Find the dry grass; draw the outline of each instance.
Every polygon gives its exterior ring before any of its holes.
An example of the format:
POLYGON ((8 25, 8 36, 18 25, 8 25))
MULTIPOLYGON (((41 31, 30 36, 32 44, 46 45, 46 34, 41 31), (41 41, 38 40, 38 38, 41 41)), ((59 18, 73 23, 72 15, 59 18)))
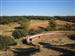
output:
MULTIPOLYGON (((0 35, 6 35, 11 36, 12 32, 12 31, 16 30, 13 28, 20 26, 18 23, 13 22, 13 23, 6 24, 4 25, 0 25, 0 35)), ((48 20, 31 20, 30 23, 29 29, 38 29, 40 27, 46 28, 48 25, 48 20)), ((62 27, 67 23, 72 24, 74 23, 64 21, 58 20, 55 21, 58 29, 58 27, 62 27)))
POLYGON ((72 24, 74 23, 70 22, 60 20, 56 20, 55 22, 57 25, 64 26, 67 22, 68 24, 72 24))
POLYGON ((16 27, 21 26, 17 23, 13 23, 15 22, 3 25, 0 25, 0 35, 12 36, 11 35, 13 30, 14 32, 15 28, 16 27))
POLYGON ((30 29, 36 29, 40 27, 42 27, 46 28, 48 25, 48 21, 46 20, 31 20, 30 29))
MULTIPOLYGON (((12 33, 13 30, 16 30, 13 28, 20 26, 19 24, 15 23, 6 24, 6 25, 0 25, 0 34, 2 34, 2 35, 7 35, 7 36, 10 36, 12 33)), ((41 51, 40 52, 38 52, 31 56, 57 56, 63 53, 60 53, 50 49, 46 49, 46 48, 41 48, 41 51)), ((38 27, 43 27, 46 28, 48 26, 48 21, 47 20, 31 20, 31 22, 30 22, 31 24, 30 24, 30 29, 38 29, 38 27)), ((49 37, 49 38, 46 38, 46 40, 44 40, 44 41, 47 41, 48 40, 50 43, 54 43, 52 42, 53 39, 54 41, 58 41, 60 44, 61 42, 68 43, 72 42, 70 39, 67 38, 67 37, 64 37, 64 36, 63 37, 57 36, 56 37, 54 36, 54 37, 51 37, 51 36, 40 36, 44 38, 44 37, 49 37), (56 38, 56 37, 59 37, 62 38, 62 41, 59 41, 59 38, 56 38), (55 37, 55 38, 54 38, 55 37), (64 37, 64 38, 63 37, 64 37)), ((9 50, 5 52, 3 52, 2 53, 0 52, 0 56, 13 56, 13 54, 12 51, 9 50)), ((64 24, 69 23, 69 24, 73 24, 71 22, 61 21, 61 20, 57 20, 55 21, 57 25, 63 25, 64 26, 64 24)), ((26 45, 17 45, 17 46, 14 46, 15 48, 27 48, 31 46, 26 46, 26 45)), ((38 44, 39 41, 43 41, 43 39, 40 40, 37 40, 37 42, 34 41, 35 43, 34 44, 38 44)))
MULTIPOLYGON (((30 29, 38 29, 40 27, 46 28, 48 25, 48 20, 31 20, 30 25, 30 29)), ((65 21, 59 20, 55 20, 55 22, 58 28, 59 26, 62 27, 67 23, 71 25, 74 24, 75 24, 75 23, 65 21)))

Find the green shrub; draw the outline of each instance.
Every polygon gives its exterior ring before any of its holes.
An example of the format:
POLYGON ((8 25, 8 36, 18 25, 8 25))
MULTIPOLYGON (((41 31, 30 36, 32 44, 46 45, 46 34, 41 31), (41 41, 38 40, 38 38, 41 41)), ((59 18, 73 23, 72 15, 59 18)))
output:
POLYGON ((27 34, 24 29, 17 29, 12 33, 12 37, 13 35, 15 39, 20 38, 27 35, 27 34))
POLYGON ((10 37, 5 36, 1 36, 0 34, 0 51, 2 49, 6 49, 9 45, 13 45, 16 44, 15 39, 10 37))

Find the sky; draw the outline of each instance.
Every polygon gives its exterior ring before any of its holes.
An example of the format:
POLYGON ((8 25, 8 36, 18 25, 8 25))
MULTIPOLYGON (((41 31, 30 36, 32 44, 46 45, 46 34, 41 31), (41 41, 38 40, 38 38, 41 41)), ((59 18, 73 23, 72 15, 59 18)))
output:
POLYGON ((75 16, 75 0, 0 0, 0 16, 75 16))

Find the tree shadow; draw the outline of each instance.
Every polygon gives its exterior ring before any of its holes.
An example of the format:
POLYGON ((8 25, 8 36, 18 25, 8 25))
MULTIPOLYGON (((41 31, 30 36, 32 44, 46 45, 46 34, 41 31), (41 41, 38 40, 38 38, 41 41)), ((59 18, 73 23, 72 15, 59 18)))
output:
POLYGON ((67 44, 63 46, 65 47, 70 48, 72 49, 75 49, 75 43, 71 44, 67 44))
POLYGON ((31 47, 32 48, 17 48, 12 52, 14 52, 14 56, 30 56, 35 53, 41 51, 39 49, 31 47))
POLYGON ((48 43, 42 43, 44 42, 38 44, 44 45, 42 46, 45 48, 46 48, 54 50, 58 52, 64 53, 63 54, 59 56, 75 56, 75 51, 67 50, 69 49, 60 48, 56 46, 54 46, 48 43))

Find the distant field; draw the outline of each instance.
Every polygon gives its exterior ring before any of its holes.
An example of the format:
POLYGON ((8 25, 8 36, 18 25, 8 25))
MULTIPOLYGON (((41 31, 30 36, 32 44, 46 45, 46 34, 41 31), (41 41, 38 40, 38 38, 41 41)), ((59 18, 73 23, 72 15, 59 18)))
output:
MULTIPOLYGON (((68 23, 68 24, 73 24, 72 22, 67 22, 68 21, 56 20, 55 22, 56 22, 57 25, 61 25, 61 26, 64 26, 64 24, 68 23)), ((75 23, 74 24, 75 24, 75 23)))
MULTIPOLYGON (((10 36, 12 34, 12 31, 16 30, 14 28, 20 26, 18 23, 14 22, 8 24, 5 24, 5 25, 0 25, 0 35, 7 35, 7 36, 10 36)), ((30 21, 29 29, 38 29, 40 27, 46 28, 48 26, 48 20, 32 20, 30 21)), ((66 22, 66 21, 62 21, 62 20, 55 20, 57 27, 63 27, 65 23, 66 24, 66 23, 73 24, 72 22, 66 22)), ((75 23, 74 24, 75 24, 75 23)))
POLYGON ((30 29, 38 29, 40 27, 44 27, 45 29, 48 25, 48 20, 31 20, 30 25, 30 29))
MULTIPOLYGON (((45 29, 48 25, 48 20, 31 20, 30 27, 30 29, 36 29, 40 27, 44 27, 45 29)), ((65 21, 59 20, 55 20, 55 22, 58 28, 60 26, 61 27, 65 25, 66 23, 71 24, 75 24, 75 23, 65 21)))

